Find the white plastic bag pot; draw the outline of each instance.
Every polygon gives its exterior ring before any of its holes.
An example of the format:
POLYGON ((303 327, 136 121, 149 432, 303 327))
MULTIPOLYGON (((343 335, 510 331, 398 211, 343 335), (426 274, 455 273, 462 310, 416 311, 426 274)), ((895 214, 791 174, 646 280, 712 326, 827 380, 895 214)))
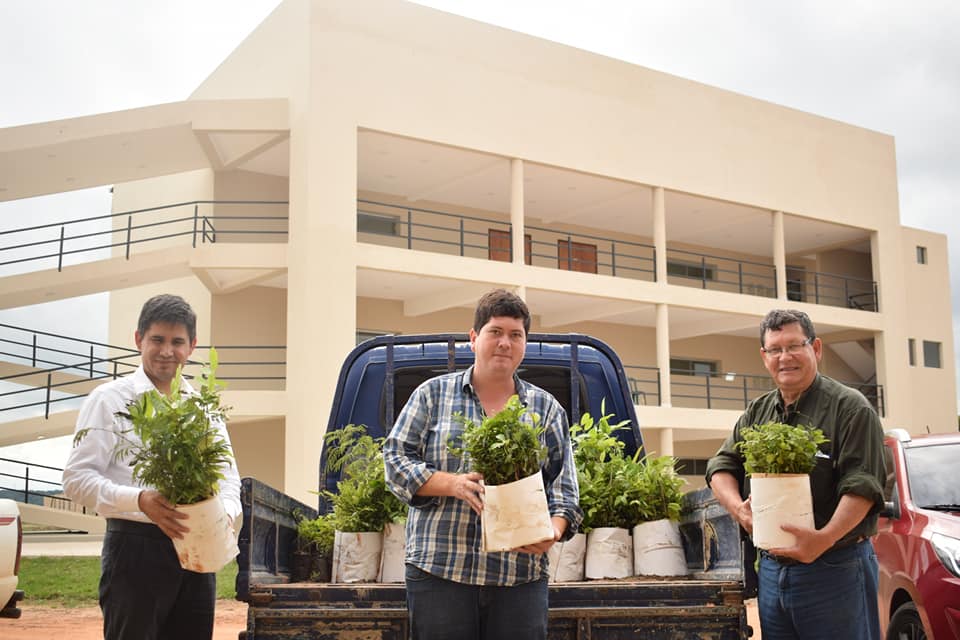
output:
POLYGON ((809 476, 805 474, 752 474, 750 479, 751 491, 751 507, 753 515, 753 541, 756 548, 764 549, 791 546, 795 543, 795 536, 781 529, 780 524, 788 523, 813 529, 814 521, 809 476))
POLYGON ((484 489, 483 510, 481 518, 482 528, 482 541, 481 550, 485 552, 508 551, 525 545, 538 543, 554 538, 554 529, 549 512, 541 473, 539 471, 522 479, 502 485, 485 485, 484 489))
POLYGON ((377 581, 380 566, 383 537, 382 532, 346 532, 336 531, 335 535, 332 564, 332 582, 341 583, 373 582, 377 581))
POLYGON ((585 566, 585 575, 586 579, 623 578, 632 575, 633 563, 632 542, 630 533, 627 529, 607 527, 593 529, 587 536, 587 544, 585 566))
POLYGON ((399 583, 405 581, 405 522, 399 523, 389 523, 384 527, 381 558, 379 572, 377 581, 383 583, 399 583))
POLYGON ((678 524, 679 523, 666 519, 637 524, 633 529, 634 574, 646 576, 681 576, 687 574, 687 566, 678 524))
POLYGON ((180 539, 172 539, 182 568, 199 573, 216 573, 239 554, 233 520, 226 514, 220 496, 216 495, 203 501, 188 505, 177 505, 176 510, 188 515, 188 518, 180 521, 190 530, 180 539))
POLYGON ((549 570, 549 582, 572 582, 583 581, 585 574, 585 569, 584 565, 585 559, 587 538, 586 534, 577 533, 568 541, 555 543, 548 552, 549 570))

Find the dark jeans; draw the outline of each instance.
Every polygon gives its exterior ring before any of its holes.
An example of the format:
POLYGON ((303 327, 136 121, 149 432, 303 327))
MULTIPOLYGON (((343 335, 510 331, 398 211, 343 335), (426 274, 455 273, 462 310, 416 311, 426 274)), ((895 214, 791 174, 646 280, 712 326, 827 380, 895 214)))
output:
POLYGON ((876 556, 870 541, 866 540, 848 547, 827 552, 811 564, 782 565, 772 558, 761 555, 760 561, 758 607, 763 640, 880 640, 877 588, 878 590, 878 566, 876 556))
POLYGON ((406 568, 406 589, 411 639, 416 640, 544 640, 547 633, 548 577, 529 583, 506 587, 468 585, 441 579, 408 564, 406 568))
POLYGON ((214 573, 202 574, 181 569, 172 541, 156 525, 109 518, 102 553, 102 572, 99 589, 99 599, 104 618, 104 640, 208 640, 212 637, 216 591, 216 577, 214 573))

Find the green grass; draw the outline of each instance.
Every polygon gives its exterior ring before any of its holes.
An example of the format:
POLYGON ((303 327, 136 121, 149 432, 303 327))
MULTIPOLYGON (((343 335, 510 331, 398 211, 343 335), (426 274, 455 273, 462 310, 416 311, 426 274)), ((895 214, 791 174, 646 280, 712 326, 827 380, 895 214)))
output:
MULTIPOLYGON (((98 597, 98 586, 100 575, 100 557, 24 557, 21 563, 18 588, 24 590, 26 601, 46 605, 71 607, 96 605, 98 597)), ((217 597, 221 599, 233 599, 235 595, 235 580, 238 568, 234 560, 217 573, 217 597)))

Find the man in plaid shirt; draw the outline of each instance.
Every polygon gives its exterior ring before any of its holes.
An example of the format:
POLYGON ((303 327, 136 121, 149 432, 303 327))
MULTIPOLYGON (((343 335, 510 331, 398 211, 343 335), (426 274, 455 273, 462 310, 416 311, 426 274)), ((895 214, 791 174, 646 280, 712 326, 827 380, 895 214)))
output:
POLYGON ((566 414, 555 398, 545 391, 519 379, 516 373, 524 355, 531 314, 522 299, 506 290, 494 290, 480 299, 469 338, 476 362, 468 370, 435 377, 415 389, 384 444, 386 479, 390 490, 411 506, 407 522, 406 585, 411 635, 416 640, 546 639, 547 629, 547 551, 556 542, 573 536, 582 518, 566 414), (452 435, 456 440, 464 426, 452 417, 457 413, 477 423, 501 410, 512 395, 518 395, 523 404, 540 416, 549 457, 543 468, 548 504, 554 527, 554 539, 506 552, 481 553, 482 475, 462 472, 460 459, 452 456, 445 445, 452 435))

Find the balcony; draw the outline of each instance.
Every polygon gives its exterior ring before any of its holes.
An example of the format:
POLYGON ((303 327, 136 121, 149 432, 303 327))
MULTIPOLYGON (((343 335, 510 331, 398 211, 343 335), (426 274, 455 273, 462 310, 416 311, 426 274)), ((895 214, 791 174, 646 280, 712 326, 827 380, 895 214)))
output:
MULTIPOLYGON (((743 411, 751 400, 772 390, 774 386, 769 376, 731 373, 692 374, 687 370, 671 370, 671 389, 672 407, 732 410, 743 411)), ((661 376, 658 367, 627 365, 625 367, 634 403, 639 406, 659 406, 661 399, 661 376)), ((868 383, 839 381, 861 392, 881 417, 884 417, 884 402, 882 385, 868 383)))

